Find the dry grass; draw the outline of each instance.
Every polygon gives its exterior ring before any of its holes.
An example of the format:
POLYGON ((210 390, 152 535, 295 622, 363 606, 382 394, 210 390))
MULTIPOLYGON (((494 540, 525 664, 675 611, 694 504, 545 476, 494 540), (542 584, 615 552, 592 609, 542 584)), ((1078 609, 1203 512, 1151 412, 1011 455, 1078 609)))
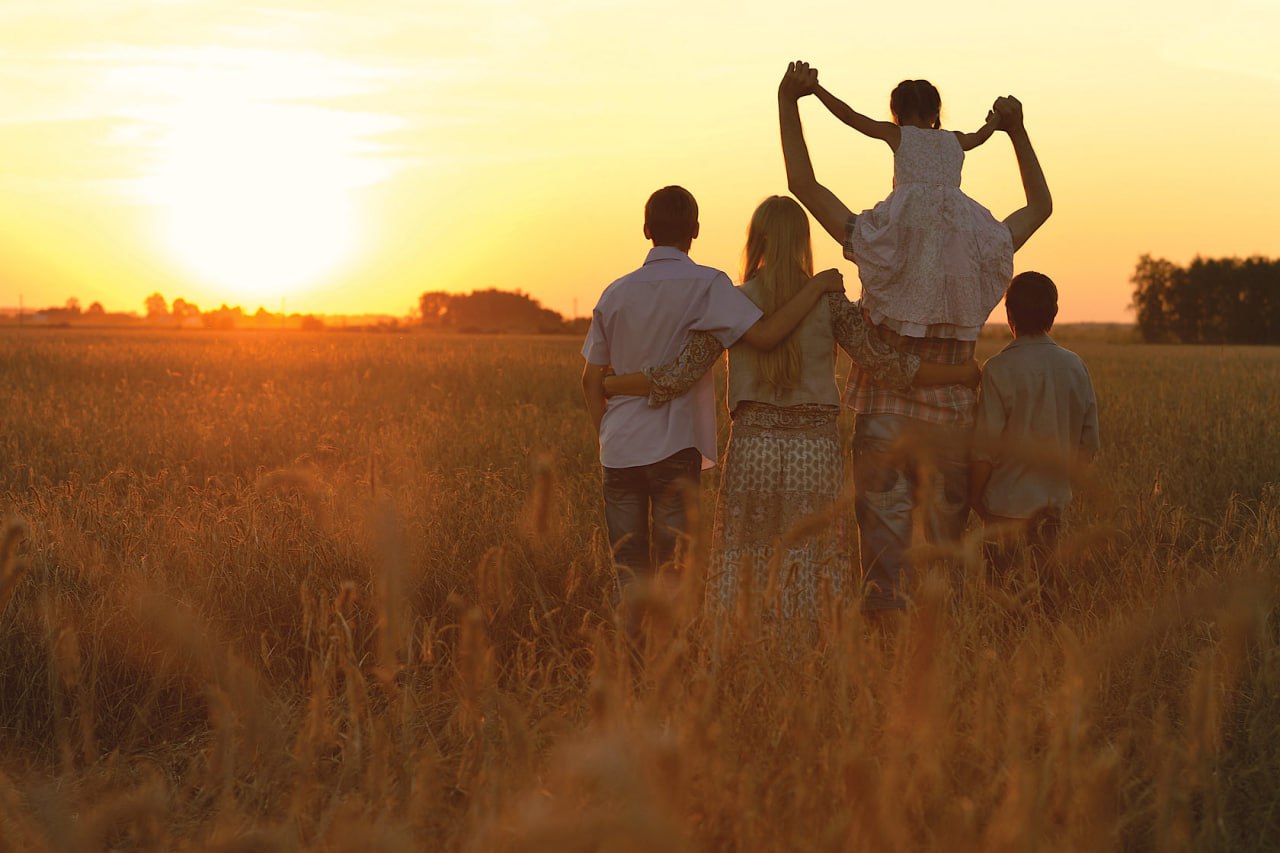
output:
POLYGON ((1101 399, 1107 476, 1085 491, 1048 612, 1040 577, 985 587, 972 540, 955 555, 968 580, 959 593, 940 570, 926 574, 906 624, 890 636, 863 624, 856 607, 832 605, 820 642, 799 649, 767 619, 767 590, 713 644, 699 618, 697 581, 638 601, 653 639, 637 667, 614 632, 593 445, 578 401, 576 340, 14 331, 0 334, 0 488, 9 520, 0 538, 0 850, 407 850, 982 849, 1257 849, 1280 839, 1280 580, 1280 449, 1272 424, 1280 409, 1280 351, 1237 348, 1176 349, 1081 342, 1101 399))

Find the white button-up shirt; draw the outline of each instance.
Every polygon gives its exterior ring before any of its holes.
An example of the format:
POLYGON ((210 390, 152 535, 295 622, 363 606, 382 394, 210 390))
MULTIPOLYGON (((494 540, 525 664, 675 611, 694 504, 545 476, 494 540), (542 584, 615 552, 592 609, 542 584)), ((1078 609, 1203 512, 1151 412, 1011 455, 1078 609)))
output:
POLYGON ((1072 499, 1071 470, 1082 459, 1086 461, 1099 449, 1099 426, 1094 391, 1087 370, 1078 355, 1057 345, 1046 333, 1017 337, 984 365, 974 436, 973 459, 992 462, 993 469, 983 499, 990 514, 1010 518, 1027 518, 1044 508, 1066 509, 1072 499))
MULTIPOLYGON (((710 332, 728 349, 763 315, 759 308, 733 285, 724 272, 694 263, 686 254, 675 248, 659 246, 650 250, 642 267, 612 283, 599 298, 582 351, 588 364, 611 365, 618 374, 636 372, 676 360, 694 330, 710 332)), ((609 399, 600 430, 600 457, 603 467, 624 468, 651 464, 689 447, 696 447, 703 456, 703 468, 714 467, 717 450, 713 372, 707 371, 688 393, 659 408, 651 408, 643 396, 616 396, 609 399)))

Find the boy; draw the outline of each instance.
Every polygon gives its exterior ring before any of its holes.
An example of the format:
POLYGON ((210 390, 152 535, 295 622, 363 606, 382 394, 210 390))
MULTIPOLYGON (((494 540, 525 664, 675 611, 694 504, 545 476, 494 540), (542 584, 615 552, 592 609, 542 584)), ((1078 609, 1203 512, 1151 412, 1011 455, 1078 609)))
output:
POLYGON ((653 243, 643 266, 612 283, 599 298, 582 351, 586 362, 582 378, 585 402, 599 438, 607 529, 621 591, 635 579, 650 578, 659 567, 672 560, 678 535, 686 529, 683 486, 698 484, 701 469, 712 467, 717 454, 714 379, 709 370, 687 395, 653 409, 642 396, 605 397, 603 381, 607 368, 624 374, 675 360, 693 331, 710 331, 727 349, 740 339, 760 349, 772 349, 780 343, 827 291, 843 292, 841 275, 833 269, 812 278, 794 298, 768 318, 718 270, 695 264, 687 254, 699 231, 697 204, 690 192, 678 186, 669 186, 655 192, 645 205, 644 236, 653 243))
POLYGON ((970 504, 985 523, 1025 530, 1025 542, 1041 556, 1055 545, 1065 511, 1072 500, 1071 477, 1078 464, 1090 462, 1099 448, 1097 408, 1089 374, 1079 356, 1057 345, 1048 335, 1058 311, 1056 286, 1045 274, 1026 271, 1014 277, 1005 295, 1007 318, 1015 339, 984 365, 974 434, 970 479, 970 504))

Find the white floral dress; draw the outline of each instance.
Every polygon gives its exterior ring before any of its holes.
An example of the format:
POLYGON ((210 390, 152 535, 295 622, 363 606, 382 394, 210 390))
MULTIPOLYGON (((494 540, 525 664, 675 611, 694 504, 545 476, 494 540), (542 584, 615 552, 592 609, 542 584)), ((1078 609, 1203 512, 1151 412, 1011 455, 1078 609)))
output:
POLYGON ((845 255, 857 264, 863 289, 861 297, 873 323, 912 337, 944 337, 975 341, 982 326, 1007 289, 1013 271, 1013 245, 1008 227, 960 189, 964 152, 954 132, 903 126, 899 145, 894 155, 894 189, 884 201, 850 219, 845 244, 845 255))

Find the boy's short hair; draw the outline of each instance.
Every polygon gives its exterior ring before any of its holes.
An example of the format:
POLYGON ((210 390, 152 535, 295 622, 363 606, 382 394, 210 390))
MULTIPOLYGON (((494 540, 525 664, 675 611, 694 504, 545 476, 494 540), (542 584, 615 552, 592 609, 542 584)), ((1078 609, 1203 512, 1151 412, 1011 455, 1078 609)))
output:
POLYGON ((691 192, 679 186, 667 186, 653 193, 645 205, 645 227, 654 244, 679 246, 690 243, 696 234, 698 219, 698 205, 691 192))
POLYGON ((1019 274, 1012 279, 1005 296, 1006 310, 1015 327, 1018 334, 1032 334, 1048 332, 1052 328, 1058 309, 1058 292, 1055 284, 1048 276, 1038 272, 1028 271, 1019 274))

